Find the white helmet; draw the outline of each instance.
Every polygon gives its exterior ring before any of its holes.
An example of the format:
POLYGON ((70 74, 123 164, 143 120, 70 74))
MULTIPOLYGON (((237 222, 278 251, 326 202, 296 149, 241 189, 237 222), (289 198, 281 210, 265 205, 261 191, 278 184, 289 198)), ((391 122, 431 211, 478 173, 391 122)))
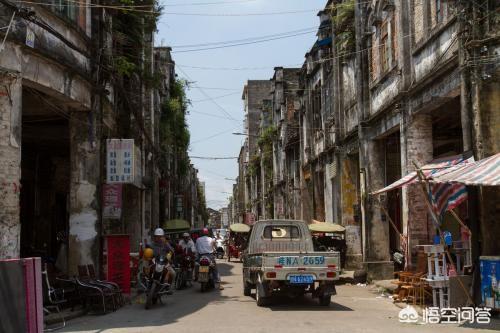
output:
POLYGON ((190 237, 190 234, 186 232, 184 234, 183 232, 183 237, 190 237))
POLYGON ((157 228, 156 230, 155 228, 154 235, 155 236, 164 236, 165 234, 163 229, 161 228, 157 228))

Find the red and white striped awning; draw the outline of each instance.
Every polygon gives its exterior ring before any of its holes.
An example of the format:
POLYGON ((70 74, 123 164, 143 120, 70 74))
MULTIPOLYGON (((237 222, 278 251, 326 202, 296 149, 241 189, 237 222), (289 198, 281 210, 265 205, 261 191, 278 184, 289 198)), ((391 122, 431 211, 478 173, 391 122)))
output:
MULTIPOLYGON (((422 167, 421 169, 424 174, 426 178, 433 178, 433 175, 438 173, 443 170, 456 167, 456 166, 468 164, 474 161, 473 158, 466 159, 461 155, 455 155, 455 156, 437 159, 434 160, 430 163, 422 167)), ((381 194, 385 192, 403 187, 417 182, 418 180, 417 172, 413 171, 399 180, 383 188, 370 193, 373 195, 381 194)))
POLYGON ((443 170, 433 175, 432 176, 432 182, 443 183, 461 183, 467 185, 490 186, 500 186, 500 153, 476 162, 461 164, 447 170, 443 170))

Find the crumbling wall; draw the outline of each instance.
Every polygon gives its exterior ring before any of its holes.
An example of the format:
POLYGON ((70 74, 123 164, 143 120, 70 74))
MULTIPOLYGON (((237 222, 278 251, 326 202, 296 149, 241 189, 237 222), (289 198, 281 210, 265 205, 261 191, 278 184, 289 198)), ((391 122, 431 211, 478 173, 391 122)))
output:
POLYGON ((69 275, 76 273, 78 265, 93 264, 97 266, 99 253, 98 234, 100 230, 99 207, 100 174, 99 163, 99 141, 97 137, 94 114, 87 112, 73 112, 70 122, 70 160, 71 166, 70 189, 69 247, 69 275))
POLYGON ((22 91, 21 78, 14 74, 5 73, 0 73, 0 79, 3 83, 0 87, 0 259, 13 258, 19 257, 20 253, 20 222, 19 218, 20 210, 19 204, 21 168, 21 123, 22 101, 22 91))

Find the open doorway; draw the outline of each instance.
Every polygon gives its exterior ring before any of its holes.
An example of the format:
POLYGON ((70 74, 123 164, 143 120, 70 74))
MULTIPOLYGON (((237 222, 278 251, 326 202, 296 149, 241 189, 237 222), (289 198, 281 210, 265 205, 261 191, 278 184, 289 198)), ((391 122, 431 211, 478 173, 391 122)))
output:
MULTIPOLYGON (((391 184, 401 178, 401 153, 400 132, 396 131, 385 138, 385 181, 386 185, 391 184)), ((391 252, 397 250, 401 250, 400 237, 400 233, 402 233, 402 216, 401 212, 402 202, 401 197, 402 193, 401 188, 387 192, 387 208, 389 216, 394 223, 397 231, 392 226, 389 228, 390 232, 389 231, 390 248, 391 252)))
POLYGON ((70 156, 68 115, 61 108, 58 103, 47 95, 33 88, 23 87, 22 130, 21 185, 21 253, 22 257, 35 256, 41 256, 45 261, 54 263, 60 271, 67 271, 67 248, 69 189, 70 183, 70 156))

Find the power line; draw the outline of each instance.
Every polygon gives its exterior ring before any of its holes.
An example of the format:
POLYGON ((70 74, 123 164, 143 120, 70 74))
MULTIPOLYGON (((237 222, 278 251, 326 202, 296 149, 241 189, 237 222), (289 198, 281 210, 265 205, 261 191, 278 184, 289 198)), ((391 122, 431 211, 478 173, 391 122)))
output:
POLYGON ((198 140, 191 142, 191 144, 194 144, 211 139, 233 131, 237 129, 239 129, 239 127, 237 127, 221 132, 215 134, 198 140))
POLYGON ((226 1, 210 2, 202 3, 204 2, 192 3, 182 3, 164 4, 163 6, 167 7, 171 7, 192 6, 200 6, 217 5, 236 4, 254 2, 258 0, 241 0, 239 1, 226 1))
POLYGON ((241 91, 241 89, 234 88, 218 87, 207 87, 197 86, 193 85, 192 87, 194 88, 210 90, 214 90, 237 91, 241 91))
MULTIPOLYGON (((230 113, 218 103, 201 88, 199 87, 197 87, 198 90, 215 105, 217 106, 219 110, 220 110, 227 116, 232 120, 238 123, 240 123, 240 121, 239 121, 233 117, 232 117, 230 113)), ((191 81, 193 81, 190 77, 180 66, 175 66, 191 81)))
POLYGON ((309 32, 305 32, 293 34, 285 36, 271 38, 255 41, 242 43, 238 43, 229 45, 216 46, 212 47, 202 48, 186 50, 181 50, 179 51, 173 50, 172 53, 178 53, 195 52, 209 50, 227 48, 246 45, 250 45, 260 43, 271 41, 284 39, 299 36, 310 34, 314 31, 307 31, 309 32))
POLYGON ((317 12, 321 10, 315 9, 310 9, 306 10, 299 10, 289 11, 271 12, 249 13, 194 13, 172 12, 167 12, 163 13, 164 15, 187 16, 194 16, 217 17, 234 17, 257 16, 267 16, 282 15, 297 14, 304 13, 317 12))
MULTIPOLYGON (((190 110, 189 113, 195 113, 211 117, 221 119, 231 120, 233 119, 224 116, 220 116, 208 113, 197 111, 190 110)), ((243 122, 243 120, 240 121, 243 122)))
POLYGON ((172 45, 169 47, 173 48, 192 48, 199 47, 216 45, 225 44, 230 44, 255 40, 257 40, 284 35, 288 35, 294 33, 309 31, 313 31, 317 30, 317 27, 306 28, 300 29, 279 33, 254 37, 250 37, 243 39, 230 40, 224 41, 212 42, 200 44, 172 45))
POLYGON ((229 160, 238 159, 238 157, 215 157, 197 156, 190 156, 190 158, 204 160, 229 160))
POLYGON ((191 101, 191 103, 199 103, 207 101, 211 101, 213 99, 219 99, 235 95, 239 95, 241 93, 239 92, 234 92, 232 93, 231 93, 214 97, 212 98, 208 98, 197 100, 191 101))

